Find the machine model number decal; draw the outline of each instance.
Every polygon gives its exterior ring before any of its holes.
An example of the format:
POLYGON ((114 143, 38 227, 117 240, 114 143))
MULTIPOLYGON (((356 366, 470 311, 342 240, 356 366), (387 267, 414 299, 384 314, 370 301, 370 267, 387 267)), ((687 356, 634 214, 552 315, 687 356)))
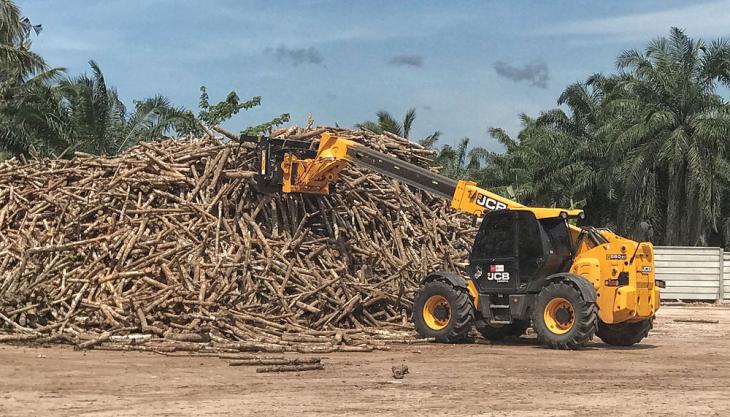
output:
POLYGON ((478 205, 484 207, 489 210, 497 210, 506 209, 507 205, 503 203, 497 201, 485 195, 481 195, 477 198, 476 203, 478 205))
POLYGON ((625 260, 626 258, 626 254, 607 254, 607 260, 625 260))
POLYGON ((650 273, 652 271, 652 267, 650 266, 643 266, 641 272, 646 273, 650 273))
POLYGON ((508 282, 510 278, 510 274, 504 271, 504 265, 489 265, 489 271, 485 275, 487 280, 492 280, 498 282, 508 282))

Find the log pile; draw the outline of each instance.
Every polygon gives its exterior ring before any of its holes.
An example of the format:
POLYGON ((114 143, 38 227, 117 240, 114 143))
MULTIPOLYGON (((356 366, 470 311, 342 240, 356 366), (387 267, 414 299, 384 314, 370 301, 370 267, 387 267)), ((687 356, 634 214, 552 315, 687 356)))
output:
MULTIPOLYGON (((418 280, 429 271, 462 269, 475 231, 469 217, 449 210, 447 202, 370 172, 347 168, 330 196, 260 194, 254 189, 252 148, 216 138, 211 131, 204 137, 146 143, 111 158, 80 154, 69 160, 6 161, 0 164, 0 342, 66 342, 85 348, 174 351, 288 351, 317 352, 382 349, 390 342, 412 342, 413 333, 408 321, 418 280)), ((417 164, 428 167, 433 152, 398 136, 331 128, 304 129, 295 127, 274 133, 280 136, 312 141, 315 146, 321 132, 330 131, 417 164)))

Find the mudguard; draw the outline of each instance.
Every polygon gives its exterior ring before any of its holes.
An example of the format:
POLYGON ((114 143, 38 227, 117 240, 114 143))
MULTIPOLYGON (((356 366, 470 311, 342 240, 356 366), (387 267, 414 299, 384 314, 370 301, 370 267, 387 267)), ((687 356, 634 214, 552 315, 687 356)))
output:
POLYGON ((424 278, 422 279, 421 284, 422 285, 435 280, 443 280, 450 283, 452 286, 463 288, 468 290, 466 279, 462 275, 451 272, 443 271, 438 271, 429 274, 424 278))
POLYGON ((586 279, 578 275, 569 273, 560 273, 548 276, 545 280, 546 284, 551 282, 564 281, 569 282, 575 286, 581 293, 585 301, 595 303, 597 300, 596 290, 592 283, 586 279))

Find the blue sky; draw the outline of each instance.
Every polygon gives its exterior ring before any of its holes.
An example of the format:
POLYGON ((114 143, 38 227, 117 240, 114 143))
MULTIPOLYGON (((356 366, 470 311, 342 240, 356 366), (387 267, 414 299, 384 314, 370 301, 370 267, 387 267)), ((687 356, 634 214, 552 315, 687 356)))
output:
POLYGON ((642 48, 650 39, 667 34, 671 25, 686 29, 690 36, 711 39, 730 36, 730 1, 695 2, 679 1, 503 1, 343 1, 321 0, 294 1, 78 0, 17 0, 24 14, 45 29, 32 45, 53 66, 65 67, 72 74, 88 71, 88 59, 98 61, 109 83, 117 87, 125 104, 160 92, 176 104, 196 109, 201 84, 208 86, 211 101, 222 99, 232 89, 242 97, 263 96, 263 106, 237 116, 228 126, 239 129, 288 111, 294 123, 303 124, 309 111, 317 123, 349 126, 372 117, 377 110, 385 109, 400 117, 411 106, 418 110, 412 138, 422 137, 437 129, 443 131, 443 143, 452 143, 466 135, 477 145, 498 151, 499 147, 487 134, 488 127, 502 127, 515 134, 519 128, 518 113, 534 114, 554 106, 562 88, 595 72, 614 72, 616 56, 625 49, 642 48))

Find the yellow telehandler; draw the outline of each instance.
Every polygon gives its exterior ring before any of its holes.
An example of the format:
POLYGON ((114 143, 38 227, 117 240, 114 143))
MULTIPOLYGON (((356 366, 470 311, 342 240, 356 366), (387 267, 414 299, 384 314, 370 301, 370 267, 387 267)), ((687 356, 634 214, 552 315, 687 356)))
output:
POLYGON ((350 140, 323 133, 315 150, 311 142, 246 136, 240 139, 256 143, 258 155, 256 182, 261 191, 271 192, 328 194, 330 183, 337 180, 339 173, 348 163, 367 168, 430 193, 451 200, 451 208, 483 218, 471 251, 466 277, 453 272, 437 271, 424 277, 414 301, 413 320, 418 334, 444 342, 456 342, 465 339, 474 325, 486 339, 493 340, 523 335, 531 324, 540 342, 552 348, 575 349, 585 346, 595 334, 610 345, 631 346, 647 336, 660 303, 660 289, 665 283, 655 279, 653 244, 622 238, 609 230, 575 226, 574 219, 583 218, 583 210, 527 207, 478 187, 476 183, 464 180, 456 181, 418 166, 387 155, 350 140))

